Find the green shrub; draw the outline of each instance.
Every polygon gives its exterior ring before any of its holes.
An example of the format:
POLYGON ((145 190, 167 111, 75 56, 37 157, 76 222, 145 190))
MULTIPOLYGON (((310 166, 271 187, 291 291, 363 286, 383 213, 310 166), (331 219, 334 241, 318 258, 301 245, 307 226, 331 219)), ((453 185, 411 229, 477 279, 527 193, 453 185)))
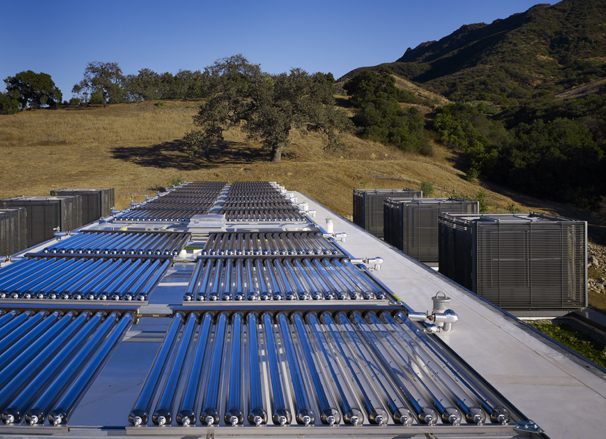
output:
POLYGON ((426 181, 422 181, 421 184, 420 189, 423 193, 423 197, 425 198, 429 198, 433 196, 435 191, 433 183, 428 182, 426 181))
POLYGON ((185 182, 185 179, 182 177, 178 175, 177 175, 168 179, 168 187, 170 188, 173 186, 177 186, 185 182))

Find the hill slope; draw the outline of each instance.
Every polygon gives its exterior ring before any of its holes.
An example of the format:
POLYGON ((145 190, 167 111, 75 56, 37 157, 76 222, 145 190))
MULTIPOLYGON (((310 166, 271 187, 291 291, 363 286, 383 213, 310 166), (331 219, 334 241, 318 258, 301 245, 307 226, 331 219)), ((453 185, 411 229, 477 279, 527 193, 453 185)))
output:
MULTIPOLYGON (((452 100, 491 100, 498 103, 508 100, 530 99, 537 92, 559 93, 574 86, 606 77, 606 26, 606 3, 602 0, 564 0, 554 5, 536 5, 527 11, 490 24, 480 23, 463 26, 452 34, 437 41, 426 42, 413 49, 409 48, 397 62, 383 64, 396 73, 452 100)), ((344 76, 348 78, 360 70, 356 69, 344 76)))

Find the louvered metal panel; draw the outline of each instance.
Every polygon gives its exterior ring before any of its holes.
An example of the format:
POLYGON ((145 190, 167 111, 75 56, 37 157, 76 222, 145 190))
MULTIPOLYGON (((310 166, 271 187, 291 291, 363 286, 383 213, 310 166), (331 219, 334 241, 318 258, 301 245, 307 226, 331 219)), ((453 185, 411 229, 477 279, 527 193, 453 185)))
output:
POLYGON ((115 204, 115 195, 114 188, 77 189, 65 188, 67 189, 53 190, 50 193, 51 196, 67 196, 78 195, 82 197, 82 224, 88 224, 102 217, 109 216, 115 204))
POLYGON ((585 307, 587 303, 586 242, 586 222, 535 214, 487 214, 475 217, 462 215, 444 215, 441 220, 444 235, 466 234, 460 240, 457 236, 451 241, 444 239, 442 243, 445 249, 444 264, 440 260, 440 272, 453 279, 500 307, 513 310, 574 309, 585 307), (471 277, 459 271, 471 265, 471 277), (466 260, 465 264, 452 264, 459 259, 466 260), (468 244, 470 238, 472 243, 470 253, 468 244))
POLYGON ((353 194, 353 217, 354 223, 365 229, 378 238, 384 238, 384 207, 383 203, 386 198, 402 197, 409 198, 422 198, 422 192, 410 189, 377 189, 373 190, 367 189, 354 189, 353 194))
POLYGON ((8 256, 18 252, 27 248, 27 210, 24 208, 17 208, 13 209, 0 209, 0 257, 8 256))
POLYGON ((431 199, 409 200, 404 199, 400 200, 394 199, 387 201, 385 205, 389 212, 385 219, 386 223, 392 221, 389 226, 391 239, 390 243, 407 254, 423 262, 438 262, 439 256, 438 233, 438 214, 442 212, 463 213, 473 213, 478 212, 479 208, 478 202, 453 198, 433 198, 431 199))
POLYGON ((81 199, 79 196, 63 197, 45 197, 41 196, 29 197, 20 196, 0 200, 1 207, 5 208, 24 207, 27 211, 27 247, 31 247, 35 245, 53 238, 54 234, 54 229, 58 227, 63 231, 70 231, 82 226, 81 205, 81 199))

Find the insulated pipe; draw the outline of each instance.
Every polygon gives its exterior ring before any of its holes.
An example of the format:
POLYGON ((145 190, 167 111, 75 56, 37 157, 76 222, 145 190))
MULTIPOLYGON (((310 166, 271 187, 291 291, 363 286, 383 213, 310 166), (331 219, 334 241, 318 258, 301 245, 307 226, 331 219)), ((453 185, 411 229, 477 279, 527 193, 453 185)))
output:
POLYGON ((327 300, 331 300, 335 298, 335 296, 331 289, 327 285, 320 274, 316 272, 316 271, 312 266, 309 259, 304 259, 303 262, 313 276, 319 289, 327 300))
MULTIPOLYGON (((96 356, 97 347, 110 331, 113 327, 119 316, 118 312, 112 312, 105 320, 95 331, 85 345, 80 348, 66 366, 58 374, 48 386, 41 395, 36 398, 35 401, 27 405, 31 407, 25 411, 25 421, 31 425, 39 423, 44 424, 45 419, 49 412, 52 401, 62 394, 68 384, 73 380, 75 375, 81 369, 91 356, 96 356)), ((63 420, 59 417, 55 417, 53 421, 55 426, 59 425, 63 420)))
POLYGON ((233 260, 228 258, 225 262, 225 274, 224 291, 221 298, 223 301, 227 301, 232 300, 233 280, 232 274, 233 260))
POLYGON ((315 284, 308 275, 307 271, 303 267, 298 259, 294 259, 294 263, 297 267, 303 278, 309 287, 309 291, 311 291, 311 295, 312 299, 317 300, 323 298, 323 296, 320 292, 315 284))
POLYGON ((247 300, 257 300, 259 297, 258 291, 256 287, 252 271, 252 266, 251 259, 246 259, 245 263, 246 269, 246 275, 245 279, 247 279, 248 289, 247 300))
POLYGON ((356 426, 361 425, 364 419, 364 415, 357 406, 355 400, 348 391, 347 394, 340 381, 345 380, 344 383, 347 386, 346 378, 339 372, 339 367, 336 363, 336 357, 329 352, 327 343, 323 335, 318 321, 314 313, 307 313, 306 320, 312 331, 318 346, 323 355, 325 363, 327 364, 332 378, 332 382, 335 386, 340 397, 338 400, 343 416, 344 422, 356 426))
MULTIPOLYGON (((39 291, 35 296, 39 298, 50 297, 57 297, 58 290, 62 290, 64 287, 68 286, 74 282, 73 278, 69 276, 62 276, 61 278, 45 286, 44 291, 39 291)), ((82 275, 82 273, 88 272, 90 268, 94 266, 94 259, 83 259, 86 261, 79 268, 78 277, 82 275)))
POLYGON ((271 284, 272 296, 274 300, 281 300, 284 298, 283 295, 282 290, 279 285, 274 272, 274 266, 273 268, 269 259, 265 259, 264 264, 268 274, 271 284))
POLYGON ((294 348, 286 315, 283 313, 278 313, 278 320, 282 342, 287 355, 295 396, 295 407, 297 423, 305 426, 309 426, 315 424, 315 414, 310 403, 310 399, 302 379, 302 372, 299 365, 294 348))
POLYGON ((14 344, 11 348, 0 355, 0 374, 6 364, 7 364, 20 354, 29 346, 37 342, 39 336, 45 332, 51 325, 55 323, 62 314, 60 311, 55 311, 32 329, 27 335, 27 337, 23 337, 14 344))
POLYGON ((263 316, 265 340, 267 355, 268 359, 272 386, 274 410, 272 420, 275 425, 285 426, 290 424, 292 421, 291 413, 285 401, 277 352, 275 344, 273 324, 270 313, 264 313, 263 316))
MULTIPOLYGON (((3 401, 2 406, 6 407, 2 412, 2 421, 6 424, 20 424, 26 406, 31 400, 41 389, 46 388, 47 383, 53 374, 63 369, 62 364, 69 358, 97 327, 101 320, 105 314, 104 312, 97 312, 78 333, 73 336, 67 344, 55 355, 51 358, 46 358, 45 365, 42 370, 33 377, 30 375, 34 369, 27 369, 18 375, 8 384, 7 388, 19 389, 3 401), (26 378, 30 378, 25 388, 18 388, 22 385, 26 378), (26 370, 30 376, 23 376, 26 370)), ((33 363, 39 358, 37 357, 33 363)))
POLYGON ((190 346, 195 327, 197 322, 198 313, 190 313, 184 328, 175 360, 172 365, 171 371, 158 404, 152 418, 153 423, 160 426, 171 425, 173 416, 171 409, 176 393, 177 387, 185 359, 190 346))
POLYGON ((332 290, 340 300, 352 298, 353 299, 357 299, 357 295, 351 295, 342 288, 332 277, 319 262, 318 259, 313 259, 313 264, 320 275, 324 280, 326 284, 330 286, 332 290))
POLYGON ((230 367, 230 377, 228 398, 224 420, 227 425, 235 426, 244 422, 244 416, 242 409, 241 401, 242 397, 241 393, 242 389, 241 362, 241 335, 242 329, 241 325, 242 313, 235 313, 232 317, 231 350, 230 367))
POLYGON ((281 290, 284 294, 284 298, 287 300, 293 300, 297 298, 292 289, 291 285, 287 278, 282 265, 279 259, 274 259, 274 266, 277 270, 279 274, 277 277, 278 282, 283 284, 281 290))
MULTIPOLYGON (((7 358, 3 358, 3 363, 0 367, 0 389, 19 373, 24 371, 26 365, 30 373, 46 361, 47 357, 51 355, 59 346, 57 340, 64 342, 88 317, 91 313, 83 313, 78 317, 77 322, 73 322, 73 327, 66 331, 65 329, 72 320, 75 312, 71 312, 67 314, 37 340, 30 345, 13 360, 7 358), (49 342, 53 340, 53 345, 49 342), (34 358, 34 362, 29 362, 34 358)), ((4 396, 0 395, 0 407, 2 407, 3 397, 4 396)), ((4 354, 11 354, 10 350, 4 354)))
POLYGON ((7 336, 24 322, 33 314, 33 310, 27 310, 13 318, 10 322, 5 325, 0 332, 0 341, 7 336))
POLYGON ((194 291, 197 291, 196 298, 197 301, 201 301, 206 300, 206 291, 212 269, 213 263, 214 262, 210 259, 204 261, 205 265, 203 273, 202 280, 196 279, 196 286, 194 291))
POLYGON ((265 300, 272 299, 268 291, 264 275, 263 270, 260 259, 255 259, 255 268, 257 273, 257 277, 260 287, 261 292, 260 296, 261 300, 265 300))
MULTIPOLYGON (((369 289, 361 282, 359 280, 357 276, 351 276, 345 277, 350 283, 354 285, 354 287, 360 291, 365 298, 371 298, 371 299, 375 297, 374 292, 369 289)), ((344 275, 348 273, 352 274, 342 265, 338 259, 334 259, 333 262, 335 266, 339 268, 344 275)))
POLYGON ((30 318, 26 318, 34 312, 31 311, 27 311, 18 317, 25 316, 26 319, 24 323, 13 329, 1 330, 0 333, 0 355, 7 350, 20 338, 34 326, 38 325, 40 321, 44 319, 48 315, 48 311, 41 311, 30 318))
POLYGON ((131 411, 128 418, 130 424, 136 426, 147 425, 150 409, 158 386, 167 364, 177 335, 180 331, 181 325, 184 317, 183 313, 178 312, 174 316, 164 341, 158 353, 140 394, 131 411))
POLYGON ((184 300, 191 301, 193 297, 193 293, 196 285, 198 281, 198 279, 200 272, 204 266, 203 260, 198 260, 190 281, 187 288, 186 292, 184 295, 184 300))
POLYGON ((258 343, 256 313, 248 313, 248 329, 249 351, 250 379, 250 398, 249 405, 248 422, 253 425, 259 426, 267 424, 267 414, 263 405, 263 393, 261 383, 259 350, 258 343))
MULTIPOLYGON (((374 353, 377 360, 383 365, 383 369, 391 379, 397 389, 405 396, 406 400, 415 412, 416 418, 429 425, 434 425, 437 419, 437 414, 431 409, 422 407, 420 402, 424 403, 422 395, 418 393, 412 395, 412 389, 415 389, 414 383, 408 380, 406 384, 401 380, 407 376, 401 374, 398 364, 397 364, 385 346, 394 347, 385 342, 384 338, 379 336, 373 332, 368 331, 368 326, 357 312, 352 314, 355 321, 356 328, 366 341, 368 346, 374 353)), ((404 425, 411 425, 413 420, 412 414, 407 408, 394 406, 392 401, 390 407, 394 420, 404 425)))
MULTIPOLYGON (((466 418, 481 426, 486 421, 486 415, 483 410, 477 407, 470 407, 463 401, 469 397, 461 394, 462 398, 457 394, 460 390, 452 385, 446 383, 441 374, 429 365, 432 360, 426 359, 416 343, 413 345, 412 339, 404 339, 408 348, 400 343, 405 349, 410 358, 415 360, 415 362, 425 373, 432 380, 438 385, 443 387, 449 392, 458 408, 464 413, 466 418)), ((377 332, 379 332, 381 323, 375 315, 368 314, 367 318, 372 322, 377 332)), ((442 401, 446 400, 446 397, 439 399, 442 401)))
MULTIPOLYGON (((372 357, 364 345, 358 334, 353 327, 351 323, 343 313, 339 313, 336 319, 340 322, 343 329, 344 338, 350 351, 357 360, 360 365, 364 366, 370 382, 374 383, 375 390, 381 392, 383 401, 386 405, 392 417, 396 420, 404 425, 408 425, 412 420, 412 415, 401 399, 393 390, 389 382, 387 388, 384 381, 385 376, 382 370, 370 361, 372 357)), ((386 418, 381 420, 375 419, 375 422, 380 425, 384 425, 388 422, 386 418)))
POLYGON ((221 313, 218 318, 216 326, 214 339, 215 339, 212 356, 210 374, 204 406, 204 408, 200 415, 201 422, 205 423, 209 427, 219 423, 220 422, 218 400, 219 384, 221 376, 221 364, 225 334, 226 320, 227 318, 225 313, 221 313))
MULTIPOLYGON (((403 365, 406 369, 406 372, 417 377, 421 378, 416 380, 420 385, 424 391, 432 400, 433 405, 436 407, 444 423, 449 423, 453 425, 459 425, 462 417, 460 411, 452 407, 445 407, 442 402, 448 402, 447 399, 437 397, 428 387, 423 380, 422 377, 419 377, 420 372, 418 367, 413 367, 412 359, 414 358, 414 353, 407 353, 408 358, 404 358, 399 351, 396 351, 400 357, 403 365)), ((389 332, 385 334, 390 336, 385 338, 389 340, 391 336, 405 351, 409 351, 410 347, 407 341, 403 341, 408 337, 399 338, 401 337, 395 338, 389 332)), ((385 320, 391 324, 393 320, 389 314, 383 313, 385 320)))
POLYGON ((326 270, 333 276, 335 280, 343 286, 346 291, 348 291, 351 296, 359 297, 363 296, 365 300, 373 297, 362 290, 358 290, 354 284, 353 284, 334 266, 330 263, 332 262, 327 259, 323 259, 322 262, 325 266, 326 270))
POLYGON ((286 268, 288 273, 290 274, 290 278, 294 283, 297 289, 298 298, 301 300, 306 300, 310 297, 306 290, 302 284, 299 280, 299 278, 295 272, 289 260, 284 260, 283 263, 286 268))
MULTIPOLYGON (((479 390, 471 386, 470 382, 473 382, 473 378, 465 371, 453 365, 453 361, 448 358, 444 358, 444 352, 436 349, 434 345, 427 339, 427 335, 414 326, 402 313, 398 312, 396 315, 402 321, 405 326, 397 325, 391 325, 396 329, 401 329, 403 333, 410 331, 418 337, 433 356, 439 359, 452 374, 457 378, 457 382, 461 383, 477 398, 480 403, 481 407, 485 412, 490 414, 491 423, 498 423, 504 425, 508 423, 510 419, 510 413, 505 407, 499 406, 498 402, 490 397, 484 394, 479 390)), ((386 312, 381 315, 385 315, 385 319, 392 318, 386 312)))
POLYGON ((180 409, 176 419, 178 424, 185 426, 196 425, 196 416, 194 411, 199 382, 201 377, 203 361, 206 349, 213 317, 213 313, 205 313, 202 319, 198 337, 194 359, 186 389, 180 409))
POLYGON ((243 282, 243 274, 242 259, 237 259, 236 262, 236 281, 237 289, 235 294, 234 299, 239 301, 244 299, 245 297, 243 282))
POLYGON ((296 312, 292 317, 293 322, 297 330, 297 335, 300 341, 308 368, 311 373, 316 393, 318 397, 321 412, 320 417, 321 422, 330 426, 338 425, 341 420, 341 416, 338 410, 332 404, 326 391, 326 387, 322 381, 314 361, 313 350, 303 323, 302 317, 300 312, 296 312))
POLYGON ((156 261, 143 264, 137 272, 132 275, 129 281, 118 287, 114 294, 115 298, 119 298, 128 300, 132 300, 132 296, 148 281, 151 274, 156 272, 161 265, 161 260, 156 260, 156 261))
POLYGON ((358 395, 371 422, 375 424, 382 425, 387 421, 387 414, 378 402, 376 397, 373 392, 362 380, 365 375, 359 367, 357 363, 353 361, 352 357, 345 352, 344 348, 346 344, 338 330, 329 313, 325 312, 320 315, 321 321, 328 329, 332 341, 329 341, 329 345, 334 354, 338 352, 340 358, 344 360, 347 365, 356 384, 356 390, 358 395))
POLYGON ((219 300, 219 293, 221 282, 221 276, 223 272, 222 268, 223 264, 223 260, 221 258, 216 261, 214 274, 211 291, 208 295, 208 300, 215 301, 219 300))
POLYGON ((353 275, 363 283, 367 285, 374 293, 377 299, 385 299, 385 292, 377 285, 365 276, 347 259, 342 259, 342 262, 345 267, 349 269, 350 273, 353 275))

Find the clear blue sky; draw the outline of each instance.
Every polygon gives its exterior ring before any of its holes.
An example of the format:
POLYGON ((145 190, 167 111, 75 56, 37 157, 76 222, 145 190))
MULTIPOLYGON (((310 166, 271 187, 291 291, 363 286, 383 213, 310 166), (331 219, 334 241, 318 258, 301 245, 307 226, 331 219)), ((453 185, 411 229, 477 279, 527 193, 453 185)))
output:
MULTIPOLYGON (((0 14, 2 34, 0 38, 0 80, 27 69, 50 74, 66 99, 70 99, 72 86, 81 80, 86 64, 91 61, 118 62, 125 74, 136 74, 140 68, 149 68, 159 73, 202 69, 218 59, 240 53, 268 73, 280 73, 299 66, 309 72, 332 72, 336 79, 354 68, 395 61, 410 47, 414 47, 423 42, 442 38, 465 24, 494 21, 525 10, 538 3, 556 4, 556 0, 354 0, 343 1, 289 0, 213 1, 203 0, 103 0, 99 1, 77 0, 0 1, 0 14)), ((0 90, 4 90, 4 83, 0 83, 0 90)))

